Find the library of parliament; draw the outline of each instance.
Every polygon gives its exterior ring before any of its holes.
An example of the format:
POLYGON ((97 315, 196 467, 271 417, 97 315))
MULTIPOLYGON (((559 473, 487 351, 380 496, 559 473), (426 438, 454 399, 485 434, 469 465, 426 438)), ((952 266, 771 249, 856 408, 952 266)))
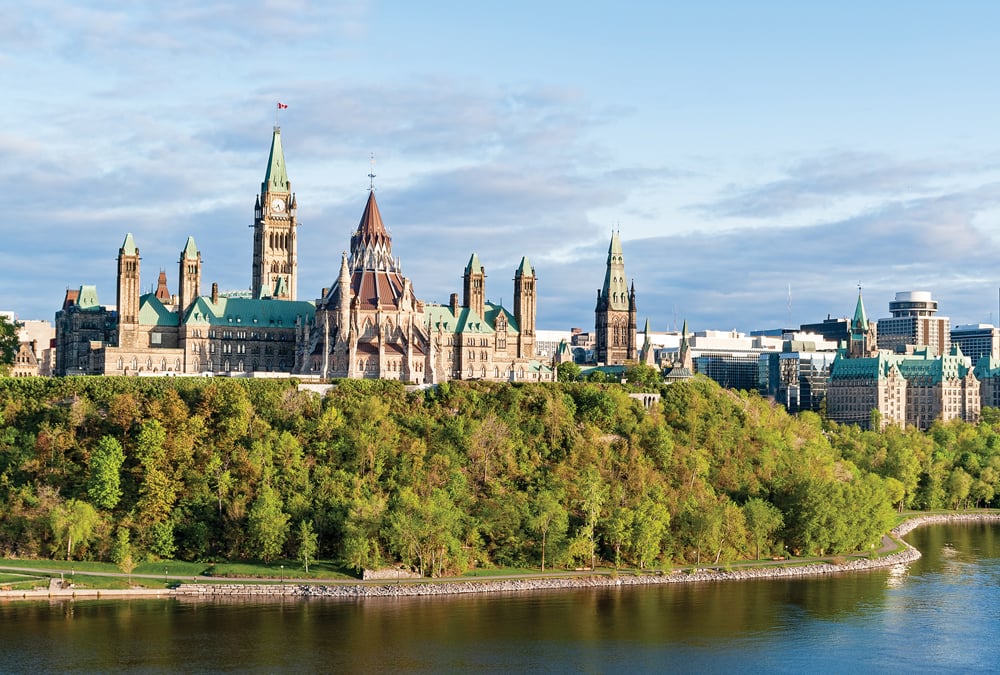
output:
POLYGON ((101 306, 94 285, 68 290, 56 318, 56 375, 195 375, 284 374, 320 378, 383 378, 425 385, 456 379, 552 382, 553 368, 536 360, 536 276, 526 256, 514 271, 513 307, 509 309, 486 300, 486 271, 474 252, 464 268, 462 297, 453 293, 447 305, 421 301, 392 251, 391 237, 382 220, 373 189, 370 193, 359 223, 351 238, 350 252, 342 255, 337 276, 315 301, 297 300, 297 200, 286 171, 279 126, 274 127, 267 167, 254 207, 252 281, 249 291, 222 294, 214 283, 208 295, 202 295, 202 259, 194 239, 189 236, 179 256, 176 294, 170 291, 166 275, 161 270, 155 292, 140 293, 140 250, 132 233, 126 235, 118 253, 116 308, 101 306))

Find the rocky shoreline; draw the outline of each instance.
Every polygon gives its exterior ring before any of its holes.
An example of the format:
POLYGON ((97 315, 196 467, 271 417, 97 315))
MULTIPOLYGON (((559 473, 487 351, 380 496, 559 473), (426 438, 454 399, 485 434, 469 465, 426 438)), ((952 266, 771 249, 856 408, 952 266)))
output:
MULTIPOLYGON (((841 564, 821 563, 798 565, 774 565, 736 570, 715 570, 679 571, 663 574, 644 573, 598 574, 583 576, 475 581, 431 581, 416 583, 312 585, 308 584, 181 584, 172 593, 178 597, 214 599, 261 598, 287 597, 360 599, 364 598, 430 596, 477 593, 501 593, 597 587, 709 582, 798 577, 847 573, 906 564, 918 559, 921 553, 899 538, 904 549, 898 553, 876 558, 856 558, 841 564)), ((1000 514, 920 515, 899 525, 890 532, 898 538, 922 525, 950 522, 1000 521, 1000 514)))
POLYGON ((742 569, 721 569, 679 570, 668 573, 638 573, 630 571, 621 573, 514 579, 437 581, 407 581, 391 583, 273 584, 221 583, 185 583, 168 590, 143 589, 121 590, 79 589, 23 591, 0 591, 0 600, 86 599, 137 598, 149 597, 200 600, 244 600, 290 598, 324 598, 357 599, 388 597, 436 596, 462 594, 504 593, 601 587, 714 582, 787 578, 848 573, 908 564, 918 559, 921 553, 900 538, 922 525, 961 522, 1000 522, 1000 513, 969 513, 918 516, 902 523, 891 531, 904 550, 887 556, 872 558, 853 558, 841 564, 824 563, 796 564, 792 561, 742 569))

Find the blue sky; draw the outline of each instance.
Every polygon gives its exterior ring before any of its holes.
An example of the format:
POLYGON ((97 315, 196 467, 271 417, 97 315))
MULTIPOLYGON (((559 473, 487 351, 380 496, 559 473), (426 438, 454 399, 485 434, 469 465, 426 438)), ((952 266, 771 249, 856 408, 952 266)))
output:
POLYGON ((194 236, 204 259, 203 293, 214 280, 225 290, 249 287, 252 208, 265 167, 277 100, 289 104, 280 119, 289 175, 299 200, 299 298, 312 299, 333 282, 366 200, 371 153, 375 154, 376 192, 394 247, 420 298, 439 303, 461 288, 460 274, 473 250, 486 267, 488 296, 511 303, 513 269, 526 254, 539 275, 539 327, 591 327, 611 229, 621 230, 628 276, 636 282, 640 319, 661 331, 688 319, 690 328, 756 330, 852 314, 859 281, 871 316, 882 317, 895 291, 930 290, 953 323, 997 322, 1000 246, 1000 95, 995 35, 1000 5, 983 2, 753 2, 230 2, 209 0, 141 3, 37 1, 7 7, 0 29, 0 84, 8 96, 0 142, 0 179, 6 187, 0 258, 0 306, 26 318, 52 319, 67 288, 96 283, 102 303, 115 303, 115 257, 126 232, 132 232, 143 256, 143 286, 152 286, 161 267, 175 286, 177 259, 188 234, 194 236))

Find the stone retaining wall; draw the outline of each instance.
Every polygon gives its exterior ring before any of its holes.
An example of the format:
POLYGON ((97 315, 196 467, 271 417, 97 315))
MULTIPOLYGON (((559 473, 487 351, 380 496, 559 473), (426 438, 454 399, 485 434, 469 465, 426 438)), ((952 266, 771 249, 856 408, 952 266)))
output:
MULTIPOLYGON (((801 565, 777 565, 725 571, 699 570, 694 572, 676 571, 664 574, 599 574, 582 576, 523 579, 376 584, 346 584, 324 585, 289 584, 280 585, 244 584, 182 584, 174 590, 175 595, 196 598, 303 597, 349 598, 430 596, 475 593, 519 592, 539 590, 572 589, 605 586, 629 586, 761 579, 792 578, 862 571, 910 563, 920 558, 920 553, 904 541, 904 551, 877 558, 854 559, 839 565, 820 563, 801 565)), ((900 537, 922 525, 949 522, 1000 521, 1000 514, 955 514, 921 516, 908 520, 892 530, 892 534, 900 537)))
POLYGON ((903 552, 876 559, 856 559, 841 565, 822 563, 805 565, 775 566, 726 571, 700 570, 696 572, 677 571, 666 574, 628 574, 610 575, 598 574, 585 576, 477 581, 433 582, 396 584, 280 585, 220 584, 183 584, 174 591, 176 595, 192 597, 316 597, 351 598, 423 596, 584 588, 603 586, 626 586, 799 577, 851 572, 908 563, 919 558, 919 552, 908 546, 903 552))

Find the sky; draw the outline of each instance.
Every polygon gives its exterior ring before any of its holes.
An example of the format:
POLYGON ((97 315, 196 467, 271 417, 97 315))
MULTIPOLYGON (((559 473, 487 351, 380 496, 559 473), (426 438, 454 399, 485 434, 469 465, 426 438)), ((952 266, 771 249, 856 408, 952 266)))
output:
POLYGON ((288 173, 299 204, 299 299, 314 299, 334 281, 374 179, 379 208, 416 295, 427 302, 448 302, 473 251, 486 268, 488 298, 512 306, 514 269, 526 255, 538 274, 538 328, 591 328, 612 230, 622 235, 626 274, 635 283, 640 329, 647 318, 653 331, 674 330, 686 319, 691 330, 769 330, 853 314, 860 284, 870 319, 884 317, 896 291, 930 290, 952 324, 1000 322, 1000 52, 995 48, 1000 3, 980 2, 583 2, 225 1, 121 2, 38 0, 6 6, 0 28, 0 83, 7 99, 0 134, 0 173, 6 206, 0 230, 0 310, 14 310, 20 319, 53 319, 67 289, 95 283, 102 304, 115 304, 115 257, 128 231, 142 254, 142 289, 152 289, 162 268, 176 293, 177 259, 191 234, 203 256, 202 292, 250 287, 253 207, 264 174, 278 100, 288 105, 279 118, 288 173))

